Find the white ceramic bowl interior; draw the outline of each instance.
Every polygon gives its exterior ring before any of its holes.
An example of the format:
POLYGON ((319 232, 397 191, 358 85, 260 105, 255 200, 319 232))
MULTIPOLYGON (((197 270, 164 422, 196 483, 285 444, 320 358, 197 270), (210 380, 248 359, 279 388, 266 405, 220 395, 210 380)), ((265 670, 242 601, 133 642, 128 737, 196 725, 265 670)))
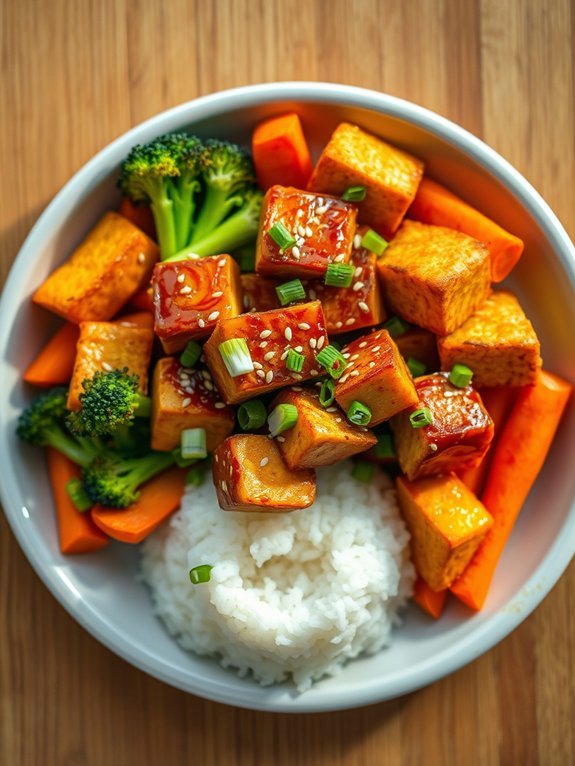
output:
POLYGON ((426 160, 428 172, 526 240, 526 252, 508 284, 516 290, 540 337, 546 367, 575 381, 575 357, 571 330, 575 325, 575 259, 572 244, 552 212, 528 183, 496 153, 458 126, 420 107, 383 94, 350 87, 312 83, 283 83, 248 87, 208 96, 162 113, 120 137, 92 159, 64 187, 41 216, 18 255, 0 302, 0 351, 2 362, 0 404, 1 495, 6 515, 19 542, 35 570, 60 602, 94 636, 135 666, 175 686, 204 697, 248 708, 300 712, 346 708, 391 698, 416 689, 455 670, 492 647, 523 620, 557 581, 575 551, 575 473, 572 468, 575 415, 573 406, 565 417, 543 472, 520 517, 496 574, 484 611, 474 615, 453 600, 442 619, 435 623, 411 607, 389 650, 350 663, 339 676, 322 681, 301 696, 288 684, 265 689, 220 667, 215 660, 198 658, 180 649, 152 614, 148 590, 138 581, 138 548, 117 543, 97 554, 65 557, 59 551, 51 497, 42 454, 18 443, 14 434, 15 418, 32 393, 21 381, 21 374, 55 326, 48 314, 30 303, 32 291, 54 267, 64 259, 103 213, 118 203, 115 178, 118 165, 132 145, 171 130, 186 128, 205 136, 219 136, 248 144, 253 125, 264 117, 294 109, 300 114, 308 138, 316 154, 340 120, 352 121, 426 160))

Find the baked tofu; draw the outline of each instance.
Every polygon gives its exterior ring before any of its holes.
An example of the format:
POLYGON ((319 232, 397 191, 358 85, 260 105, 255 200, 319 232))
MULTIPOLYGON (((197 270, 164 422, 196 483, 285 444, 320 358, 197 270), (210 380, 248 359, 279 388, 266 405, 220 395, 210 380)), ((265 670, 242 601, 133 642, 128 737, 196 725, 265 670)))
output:
POLYGON ((229 255, 218 255, 197 259, 158 263, 154 269, 153 280, 155 315, 155 330, 166 353, 170 354, 182 350, 189 340, 206 338, 212 333, 217 321, 239 315, 242 310, 241 288, 239 268, 235 260, 229 255))
POLYGON ((464 364, 473 370, 473 384, 479 387, 509 387, 534 385, 542 363, 539 341, 531 323, 527 318, 515 296, 508 291, 499 291, 491 294, 469 319, 452 333, 438 340, 438 345, 442 369, 449 370, 457 363, 464 364))
POLYGON ((154 370, 152 390, 151 435, 151 446, 154 450, 169 451, 181 445, 181 431, 191 428, 204 428, 206 432, 206 445, 209 453, 232 432, 234 425, 234 412, 221 400, 208 370, 184 368, 176 358, 167 357, 159 360, 154 370))
POLYGON ((347 262, 350 257, 356 226, 357 209, 354 205, 333 197, 275 185, 269 189, 264 197, 258 237, 256 247, 256 273, 276 278, 310 278, 323 276, 330 262, 347 262), (278 222, 284 226, 295 241, 293 245, 284 249, 279 246, 268 232, 278 222))
POLYGON ((434 334, 422 328, 410 326, 406 331, 394 339, 399 350, 405 360, 414 359, 423 363, 426 368, 426 372, 434 372, 440 369, 439 357, 437 347, 437 340, 434 334))
POLYGON ((295 472, 289 469, 283 460, 275 442, 265 435, 233 435, 219 445, 214 452, 212 464, 213 478, 220 507, 227 511, 241 511, 265 513, 278 513, 292 511, 308 507, 315 501, 316 489, 315 471, 308 469, 295 472))
POLYGON ((337 127, 319 159, 308 185, 309 190, 336 195, 340 195, 348 188, 354 186, 365 186, 366 198, 358 204, 360 222, 368 224, 388 239, 397 231, 408 208, 413 200, 422 177, 424 166, 420 160, 349 123, 342 123, 337 127))
POLYGON ((355 426, 347 421, 343 412, 335 405, 325 408, 319 403, 319 390, 296 388, 282 390, 270 406, 270 410, 283 403, 292 404, 298 409, 298 419, 294 426, 277 437, 278 447, 285 462, 292 471, 330 465, 364 451, 376 444, 377 440, 373 433, 362 427, 355 426))
POLYGON ((107 212, 65 263, 50 274, 33 295, 34 302, 75 323, 107 320, 114 316, 130 298, 147 284, 153 267, 159 256, 158 246, 136 226, 115 212, 107 212))
POLYGON ((127 368, 130 373, 138 375, 141 394, 147 394, 148 384, 148 376, 153 340, 153 332, 151 328, 124 324, 117 322, 81 322, 80 327, 80 334, 77 346, 76 357, 68 396, 67 407, 71 410, 78 410, 80 406, 79 396, 83 389, 82 382, 87 379, 91 379, 96 372, 127 368))
POLYGON ((315 301, 272 311, 250 313, 219 322, 203 348, 207 364, 223 398, 228 404, 234 404, 297 382, 321 375, 324 371, 315 358, 322 348, 328 343, 321 303, 315 301), (219 349, 221 343, 231 339, 245 339, 253 365, 253 371, 232 377, 226 368, 219 349), (303 366, 300 372, 290 371, 285 364, 290 348, 304 356, 303 366))
POLYGON ((258 312, 267 311, 280 308, 280 304, 275 287, 282 283, 277 280, 273 280, 254 273, 241 274, 241 283, 243 298, 242 302, 243 312, 258 312))
POLYGON ((357 401, 367 406, 371 412, 370 426, 374 426, 416 403, 418 399, 417 393, 410 373, 396 345, 386 330, 381 330, 362 336, 343 347, 342 353, 347 362, 346 369, 337 382, 335 390, 336 400, 346 413, 353 402, 357 401))
POLYGON ((413 562, 418 573, 432 590, 439 591, 447 588, 461 575, 493 524, 493 518, 477 498, 457 477, 443 476, 410 482, 402 477, 397 479, 397 488, 400 507, 411 535, 411 549, 413 562))
POLYGON ((439 335, 447 335, 461 325, 490 294, 490 269, 489 252, 485 245, 462 233, 446 228, 406 221, 378 261, 378 269, 387 308, 407 321, 439 335))
POLYGON ((458 388, 449 383, 447 373, 437 373, 417 378, 415 382, 418 398, 417 404, 394 417, 390 422, 400 466, 409 480, 463 470, 476 466, 487 452, 493 437, 494 429, 493 422, 484 406, 479 393, 471 387, 458 388), (410 423, 410 416, 416 409, 428 409, 432 419, 431 424, 416 428, 410 423))

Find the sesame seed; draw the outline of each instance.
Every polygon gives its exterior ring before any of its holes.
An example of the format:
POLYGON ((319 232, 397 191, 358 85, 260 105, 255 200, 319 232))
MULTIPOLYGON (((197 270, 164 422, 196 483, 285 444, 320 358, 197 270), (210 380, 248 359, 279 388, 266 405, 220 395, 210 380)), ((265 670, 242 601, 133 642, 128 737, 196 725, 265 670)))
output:
POLYGON ((253 361, 252 363, 255 369, 263 369, 263 367, 261 363, 256 361, 253 361))
POLYGON ((295 372, 290 372, 290 376, 297 380, 302 380, 303 378, 304 377, 300 374, 295 372))
POLYGON ((342 354, 342 355, 344 359, 349 359, 351 355, 350 354, 349 352, 346 352, 342 354))
POLYGON ((294 245, 291 249, 292 254, 295 259, 299 258, 301 254, 300 251, 299 247, 296 245, 294 245))
POLYGON ((269 460, 269 458, 267 457, 263 457, 259 463, 260 467, 264 467, 268 464, 269 460))
POLYGON ((313 236, 313 232, 311 228, 308 226, 306 226, 305 230, 305 234, 307 237, 311 237, 313 236))
POLYGON ((430 444, 429 447, 431 451, 436 452, 438 449, 438 445, 436 444, 430 444))
POLYGON ((202 370, 202 372, 201 373, 203 378, 206 379, 211 380, 211 373, 207 370, 202 370))
POLYGON ((266 375, 265 374, 263 371, 263 369, 257 369, 256 371, 256 375, 261 378, 265 378, 266 375))
POLYGON ((104 370, 109 372, 110 371, 113 369, 111 365, 110 364, 106 362, 102 362, 102 367, 104 370))
POLYGON ((226 259, 224 258, 223 258, 219 260, 217 265, 221 268, 225 267, 226 263, 226 259))
POLYGON ((266 341, 259 342, 259 347, 263 349, 264 349, 267 347, 268 343, 267 339, 266 341))
POLYGON ((328 407, 326 410, 326 412, 333 413, 333 412, 337 412, 337 407, 328 407))
POLYGON ((379 351, 381 347, 382 346, 378 345, 374 347, 371 350, 372 353, 375 353, 379 351))
POLYGON ((321 205, 316 208, 316 210, 317 214, 321 215, 328 211, 328 206, 326 205, 321 205))
POLYGON ((338 417, 334 420, 338 423, 341 423, 342 422, 342 418, 340 417, 338 417))
POLYGON ((350 375, 356 377, 354 376, 359 376, 360 372, 357 370, 352 370, 350 373, 350 375))
POLYGON ((180 294, 185 295, 189 294, 192 292, 192 288, 189 286, 183 286, 179 291, 180 294))
POLYGON ((314 377, 318 375, 319 375, 319 371, 314 369, 312 369, 310 370, 310 374, 313 378, 314 377))
POLYGON ((205 326, 205 322, 203 318, 201 318, 198 320, 198 324, 200 328, 204 328, 205 326))
POLYGON ((176 277, 178 283, 183 283, 185 280, 185 275, 183 272, 176 277))
POLYGON ((266 373, 265 378, 265 380, 268 384, 272 382, 274 375, 273 371, 271 370, 270 370, 266 373))
POLYGON ((278 442, 284 443, 286 438, 280 435, 276 437, 278 442))
POLYGON ((205 380, 204 382, 204 386, 208 391, 212 391, 214 390, 214 386, 212 382, 208 380, 205 380))
POLYGON ((227 491, 227 485, 225 480, 221 480, 220 485, 223 491, 227 491))
POLYGON ((344 255, 343 253, 338 255, 332 260, 337 263, 341 262, 345 260, 345 253, 344 255))
POLYGON ((356 320, 355 318, 350 318, 346 320, 345 324, 348 326, 355 324, 356 320))
POLYGON ((359 301, 361 302, 358 302, 358 306, 362 312, 367 313, 369 312, 369 308, 368 304, 363 301, 359 301))
POLYGON ((335 325, 337 329, 340 329, 343 325, 342 321, 337 321, 335 325))
POLYGON ((298 209, 296 213, 296 215, 298 218, 302 217, 304 213, 303 209, 298 209))
POLYGON ((264 358, 264 361, 269 361, 272 359, 276 352, 274 351, 270 351, 265 354, 263 358, 264 358))
POLYGON ((259 334, 260 339, 265 339, 272 335, 272 331, 268 329, 269 330, 264 330, 259 334))
POLYGON ((361 242, 362 238, 360 234, 355 234, 353 242, 353 247, 358 250, 361 246, 361 242))
POLYGON ((309 344, 310 348, 315 349, 317 346, 317 340, 314 338, 310 338, 309 340, 309 344))
POLYGON ((189 406, 190 405, 192 400, 191 399, 190 397, 187 397, 182 400, 182 405, 184 408, 189 406))
POLYGON ((286 327, 284 331, 284 336, 288 342, 292 340, 293 335, 292 331, 290 327, 286 327))
POLYGON ((137 257, 137 261, 141 264, 145 262, 146 258, 145 254, 142 252, 140 252, 137 257))
POLYGON ((362 341, 359 345, 358 347, 361 348, 365 348, 367 345, 367 341, 362 341))
POLYGON ((349 374, 344 374, 339 380, 338 382, 341 384, 345 383, 349 376, 347 375, 349 374))
POLYGON ((310 329, 310 325, 309 324, 305 322, 302 322, 297 325, 299 329, 304 330, 308 330, 310 329))
POLYGON ((295 346, 294 349, 297 353, 301 353, 303 350, 303 346, 299 345, 297 346, 295 346))
POLYGON ((374 361, 370 361, 369 363, 369 367, 372 368, 375 366, 375 362, 374 361))
POLYGON ((358 281, 354 283, 353 288, 352 288, 354 292, 356 292, 360 290, 364 287, 364 283, 360 281, 358 281))
POLYGON ((215 298, 221 297, 223 294, 223 292, 221 291, 216 291, 212 293, 212 297, 215 298))
POLYGON ((216 402, 213 406, 217 409, 222 409, 226 407, 226 404, 223 402, 216 402))
POLYGON ((324 345, 326 338, 326 336, 321 336, 318 338, 317 345, 317 349, 318 351, 321 350, 324 345))
POLYGON ((359 353, 356 353, 351 356, 351 360, 354 361, 359 358, 359 353))
POLYGON ((292 385, 291 390, 295 392, 299 392, 303 391, 303 388, 300 386, 293 386, 292 385))
POLYGON ((306 230, 304 226, 300 224, 297 229, 297 231, 301 238, 306 236, 306 230))
POLYGON ((360 276, 363 270, 362 267, 357 267, 354 272, 354 277, 357 278, 360 276))
POLYGON ((348 369, 354 366, 354 362, 350 361, 346 366, 345 369, 348 369))
POLYGON ((219 317, 220 313, 221 312, 216 310, 209 314, 208 319, 210 322, 214 321, 219 317))
POLYGON ((287 357, 289 353, 289 348, 283 352, 280 358, 281 361, 285 360, 287 357))

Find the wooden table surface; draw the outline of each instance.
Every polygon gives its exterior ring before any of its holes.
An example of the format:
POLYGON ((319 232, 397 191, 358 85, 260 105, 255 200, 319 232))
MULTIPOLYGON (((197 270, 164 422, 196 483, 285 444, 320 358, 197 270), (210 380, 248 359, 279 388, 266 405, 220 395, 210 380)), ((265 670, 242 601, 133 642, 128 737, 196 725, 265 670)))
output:
MULTIPOLYGON (((569 0, 330 0, 3 0, 0 4, 0 161, 0 278, 2 282, 29 229, 50 198, 84 162, 116 136, 162 109, 216 90, 261 81, 310 79, 355 84, 405 97, 445 115, 482 137, 519 169, 549 201, 572 237, 575 233, 575 83, 574 54, 575 8, 569 0)), ((192 697, 148 677, 109 652, 72 620, 33 573, 2 516, 0 520, 0 763, 9 766, 100 766, 191 763, 206 766, 320 764, 324 766, 480 764, 566 766, 575 762, 575 568, 573 564, 537 611, 496 648, 450 677, 405 698, 352 711, 317 715, 278 715, 238 710, 192 697)))

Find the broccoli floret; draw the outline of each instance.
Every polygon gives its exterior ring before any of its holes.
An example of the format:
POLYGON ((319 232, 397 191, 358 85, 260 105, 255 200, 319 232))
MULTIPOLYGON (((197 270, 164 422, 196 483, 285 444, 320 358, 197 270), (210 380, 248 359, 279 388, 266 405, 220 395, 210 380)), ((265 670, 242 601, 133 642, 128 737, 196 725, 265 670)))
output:
POLYGON ((103 449, 103 445, 96 439, 74 436, 66 430, 65 421, 68 411, 66 407, 67 397, 67 390, 62 387, 55 387, 33 400, 21 414, 18 421, 17 434, 20 439, 33 445, 43 447, 51 447, 61 452, 78 465, 86 467, 98 456, 103 449))
POLYGON ((118 453, 109 451, 99 457, 84 469, 82 477, 87 494, 93 502, 112 508, 125 508, 135 502, 139 496, 138 488, 147 481, 173 464, 174 459, 171 453, 161 452, 151 452, 141 457, 125 457, 118 453))

